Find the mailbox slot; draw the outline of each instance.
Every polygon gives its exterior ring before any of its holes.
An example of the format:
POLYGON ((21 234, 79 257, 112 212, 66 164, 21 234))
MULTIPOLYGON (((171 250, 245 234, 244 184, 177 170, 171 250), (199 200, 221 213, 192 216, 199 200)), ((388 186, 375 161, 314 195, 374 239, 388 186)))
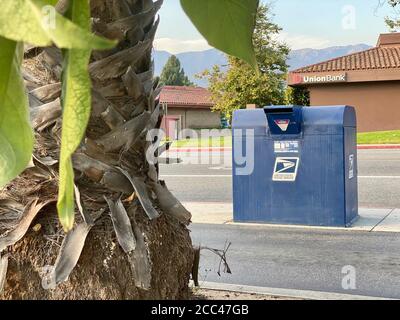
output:
POLYGON ((275 136, 282 135, 300 135, 302 126, 302 107, 296 107, 292 106, 288 107, 282 106, 275 106, 273 107, 265 107, 264 111, 267 118, 269 130, 271 135, 275 136))

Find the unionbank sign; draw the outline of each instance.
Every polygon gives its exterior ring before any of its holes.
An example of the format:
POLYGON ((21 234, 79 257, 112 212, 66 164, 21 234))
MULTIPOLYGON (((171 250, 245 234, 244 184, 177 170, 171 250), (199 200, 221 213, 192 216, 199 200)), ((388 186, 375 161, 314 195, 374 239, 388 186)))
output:
POLYGON ((317 76, 303 76, 303 83, 320 83, 339 82, 346 82, 347 80, 347 75, 345 74, 335 75, 331 75, 327 74, 329 75, 317 76))
POLYGON ((341 74, 336 74, 314 75, 298 75, 294 74, 292 77, 292 81, 295 83, 311 84, 324 83, 330 83, 347 82, 347 76, 346 72, 341 74))

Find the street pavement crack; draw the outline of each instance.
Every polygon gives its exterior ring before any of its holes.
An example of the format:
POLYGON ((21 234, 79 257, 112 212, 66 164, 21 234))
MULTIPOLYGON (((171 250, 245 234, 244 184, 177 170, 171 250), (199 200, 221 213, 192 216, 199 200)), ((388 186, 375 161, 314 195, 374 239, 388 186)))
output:
POLYGON ((377 227, 393 213, 396 209, 397 208, 393 208, 388 214, 373 227, 369 232, 373 232, 376 227, 377 227))

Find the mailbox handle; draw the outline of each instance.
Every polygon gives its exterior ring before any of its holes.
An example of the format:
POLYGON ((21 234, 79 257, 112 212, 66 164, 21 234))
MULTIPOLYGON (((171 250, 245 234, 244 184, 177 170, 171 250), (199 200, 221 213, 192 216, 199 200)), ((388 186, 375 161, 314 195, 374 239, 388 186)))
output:
POLYGON ((264 110, 266 115, 271 114, 292 114, 294 111, 293 107, 287 107, 283 108, 265 108, 264 110))

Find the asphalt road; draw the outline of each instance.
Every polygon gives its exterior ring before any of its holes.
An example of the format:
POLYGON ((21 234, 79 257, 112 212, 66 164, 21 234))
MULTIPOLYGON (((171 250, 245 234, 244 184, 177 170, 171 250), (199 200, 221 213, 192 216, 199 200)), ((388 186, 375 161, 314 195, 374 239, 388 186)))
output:
MULTIPOLYGON (((171 191, 183 202, 232 202, 231 156, 229 152, 225 152, 222 156, 218 157, 206 154, 202 154, 203 159, 193 157, 189 158, 181 155, 185 163, 166 165, 161 165, 161 174, 171 191), (192 164, 197 162, 201 164, 192 164), (207 161, 209 156, 210 161, 207 161)), ((384 208, 400 208, 400 150, 360 150, 358 158, 359 166, 359 203, 361 207, 384 208)))
MULTIPOLYGON (((220 258, 206 250, 203 251, 200 266, 201 280, 246 285, 305 290, 312 290, 394 298, 400 298, 400 234, 396 233, 365 232, 284 228, 273 228, 265 226, 252 226, 196 224, 191 226, 193 242, 208 247, 222 249, 227 242, 233 242, 227 255, 232 274, 217 274, 220 258), (355 268, 356 290, 343 290, 342 285, 343 276, 342 268, 349 265, 355 268)), ((184 163, 172 165, 161 165, 161 175, 173 193, 183 202, 232 202, 230 155, 229 151, 222 162, 215 158, 213 164, 206 163, 207 154, 203 154, 203 164, 193 164, 197 159, 183 157, 184 163)), ((400 208, 400 150, 360 150, 359 155, 359 192, 360 206, 365 207, 400 208)))
POLYGON ((232 275, 221 273, 221 277, 217 274, 220 258, 206 250, 202 251, 200 266, 200 280, 205 281, 246 285, 278 288, 332 292, 390 298, 400 298, 400 234, 394 233, 381 233, 338 231, 319 231, 308 229, 286 229, 255 226, 216 225, 196 224, 191 226, 193 242, 202 246, 222 249, 227 241, 232 243, 227 255, 228 263, 232 271, 232 275), (347 275, 342 273, 344 266, 353 266, 355 271, 355 290, 344 290, 342 286, 343 278, 347 275))

